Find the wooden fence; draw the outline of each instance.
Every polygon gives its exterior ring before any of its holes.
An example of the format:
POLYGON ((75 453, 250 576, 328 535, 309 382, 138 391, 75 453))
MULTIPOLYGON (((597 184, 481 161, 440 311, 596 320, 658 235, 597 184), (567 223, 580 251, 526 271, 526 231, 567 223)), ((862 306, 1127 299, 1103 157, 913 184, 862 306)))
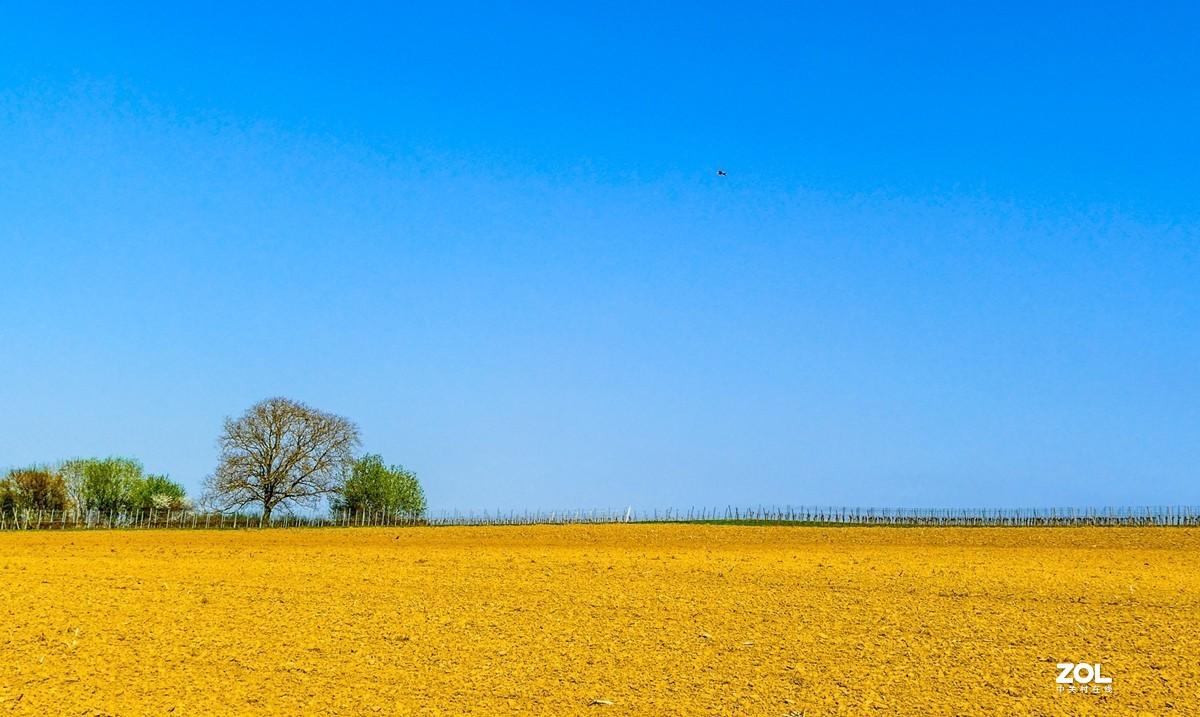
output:
POLYGON ((837 526, 977 526, 981 527, 1100 526, 1200 526, 1200 506, 1000 509, 890 509, 789 506, 745 508, 729 506, 722 508, 661 509, 646 511, 604 509, 547 511, 446 511, 421 516, 385 511, 336 512, 327 514, 298 515, 285 513, 273 515, 267 522, 258 514, 201 512, 186 510, 151 510, 114 512, 21 510, 0 514, 0 530, 109 529, 216 529, 392 526, 420 525, 433 526, 634 523, 720 523, 837 526))

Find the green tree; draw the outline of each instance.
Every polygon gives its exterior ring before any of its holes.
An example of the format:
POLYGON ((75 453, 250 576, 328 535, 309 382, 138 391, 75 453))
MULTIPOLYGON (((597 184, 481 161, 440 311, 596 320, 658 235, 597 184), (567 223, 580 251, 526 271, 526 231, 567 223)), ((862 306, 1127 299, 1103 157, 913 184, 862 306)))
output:
POLYGON ((168 477, 150 474, 133 482, 130 493, 130 505, 135 510, 162 509, 172 509, 177 510, 191 507, 185 490, 180 484, 171 481, 168 477))
POLYGON ((144 479, 144 470, 141 463, 133 459, 117 457, 111 457, 103 459, 90 459, 85 461, 82 468, 82 505, 85 510, 94 509, 103 512, 112 512, 131 509, 133 505, 133 492, 136 485, 144 479))
POLYGON ((12 479, 6 478, 0 481, 0 516, 10 516, 15 514, 18 508, 18 498, 16 489, 12 479))
POLYGON ((387 467, 379 454, 369 454, 355 460, 350 475, 342 487, 339 495, 333 502, 334 509, 355 512, 366 510, 382 510, 397 514, 404 514, 415 517, 424 514, 428 506, 423 490, 415 474, 398 465, 387 467))
POLYGON ((66 486, 62 477, 56 472, 43 466, 10 470, 4 482, 9 486, 5 490, 5 496, 0 496, 0 502, 12 502, 11 508, 27 510, 64 510, 68 504, 66 486))

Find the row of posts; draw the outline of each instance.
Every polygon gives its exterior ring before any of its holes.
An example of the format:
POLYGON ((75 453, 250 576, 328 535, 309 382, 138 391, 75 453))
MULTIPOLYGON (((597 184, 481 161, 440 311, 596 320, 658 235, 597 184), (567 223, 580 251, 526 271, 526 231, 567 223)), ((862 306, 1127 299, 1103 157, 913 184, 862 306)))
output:
POLYGON ((603 510, 442 512, 436 515, 416 515, 390 511, 342 511, 321 515, 276 514, 267 522, 258 514, 203 512, 165 509, 115 512, 28 510, 0 513, 0 530, 28 530, 104 528, 159 528, 230 529, 260 527, 329 527, 427 525, 431 526, 626 523, 711 523, 842 526, 858 525, 1019 527, 1062 526, 1200 526, 1200 507, 1188 506, 1102 508, 996 509, 888 509, 788 507, 726 508, 702 508, 635 511, 631 507, 621 510, 603 510))

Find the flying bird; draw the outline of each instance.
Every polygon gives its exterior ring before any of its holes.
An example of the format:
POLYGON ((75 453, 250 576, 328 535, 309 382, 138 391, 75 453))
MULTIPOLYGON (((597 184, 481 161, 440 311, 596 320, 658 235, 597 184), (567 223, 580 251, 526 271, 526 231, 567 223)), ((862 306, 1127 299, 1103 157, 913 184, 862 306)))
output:
POLYGON ((718 169, 717 172, 718 176, 727 176, 727 174, 725 171, 721 170, 718 169))

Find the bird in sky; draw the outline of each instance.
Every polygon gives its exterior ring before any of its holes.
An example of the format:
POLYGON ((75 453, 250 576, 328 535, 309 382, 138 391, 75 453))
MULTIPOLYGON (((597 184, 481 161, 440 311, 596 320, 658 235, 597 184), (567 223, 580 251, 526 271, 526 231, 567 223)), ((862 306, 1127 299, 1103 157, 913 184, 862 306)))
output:
POLYGON ((727 176, 727 174, 725 171, 718 169, 717 172, 718 176, 727 176))

